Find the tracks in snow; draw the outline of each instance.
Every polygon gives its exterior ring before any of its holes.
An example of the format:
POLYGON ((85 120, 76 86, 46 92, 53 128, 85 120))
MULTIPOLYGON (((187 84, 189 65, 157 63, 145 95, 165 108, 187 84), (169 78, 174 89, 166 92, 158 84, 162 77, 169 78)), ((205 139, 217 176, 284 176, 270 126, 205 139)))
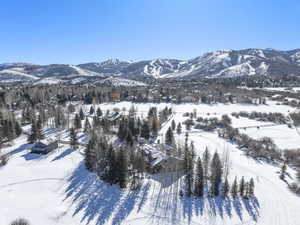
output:
POLYGON ((34 179, 28 180, 17 182, 7 184, 3 185, 0 186, 0 190, 1 189, 8 187, 17 185, 22 184, 37 182, 44 181, 51 181, 49 180, 56 181, 60 181, 65 179, 63 178, 42 178, 38 179, 34 179))

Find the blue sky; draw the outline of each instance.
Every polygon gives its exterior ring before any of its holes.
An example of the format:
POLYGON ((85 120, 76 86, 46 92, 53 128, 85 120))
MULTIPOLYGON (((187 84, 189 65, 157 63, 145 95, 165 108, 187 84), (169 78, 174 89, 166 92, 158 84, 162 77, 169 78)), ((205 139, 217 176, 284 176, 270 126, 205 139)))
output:
POLYGON ((197 0, 44 0, 5 0, 1 2, 0 25, 0 62, 28 62, 44 64, 53 63, 69 63, 74 64, 95 61, 100 61, 110 58, 118 58, 126 60, 134 60, 158 58, 173 58, 186 59, 198 56, 205 52, 222 49, 261 48, 289 49, 300 48, 300 1, 296 0, 197 0))

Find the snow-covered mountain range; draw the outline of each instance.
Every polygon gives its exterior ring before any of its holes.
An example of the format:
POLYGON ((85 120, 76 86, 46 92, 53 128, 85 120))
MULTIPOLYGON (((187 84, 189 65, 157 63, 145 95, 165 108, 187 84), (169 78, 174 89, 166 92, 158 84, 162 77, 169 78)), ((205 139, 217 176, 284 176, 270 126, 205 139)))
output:
POLYGON ((241 50, 227 50, 210 52, 206 53, 201 56, 188 60, 168 59, 159 59, 139 61, 135 62, 112 59, 101 62, 95 62, 76 65, 60 64, 38 65, 26 63, 8 63, 0 64, 0 81, 8 82, 13 81, 34 81, 42 79, 45 83, 50 76, 52 82, 56 79, 61 81, 80 78, 84 80, 90 80, 90 78, 103 79, 111 77, 120 77, 128 79, 143 80, 149 78, 153 79, 170 78, 209 77, 207 78, 218 77, 230 77, 259 75, 274 76, 281 75, 285 76, 292 75, 300 76, 300 49, 286 51, 282 51, 271 49, 245 49, 241 50))

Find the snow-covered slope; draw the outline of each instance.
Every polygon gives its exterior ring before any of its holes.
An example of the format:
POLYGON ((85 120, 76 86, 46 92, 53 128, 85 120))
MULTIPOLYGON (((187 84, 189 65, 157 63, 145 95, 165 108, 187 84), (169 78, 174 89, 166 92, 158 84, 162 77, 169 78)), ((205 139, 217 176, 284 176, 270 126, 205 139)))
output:
POLYGON ((205 77, 233 77, 240 76, 263 75, 271 75, 269 76, 278 75, 300 75, 300 68, 297 64, 297 50, 289 51, 264 50, 260 49, 245 49, 243 50, 231 50, 210 52, 195 58, 188 61, 187 65, 180 71, 165 75, 167 77, 176 77, 189 76, 198 77, 196 76, 205 77))
POLYGON ((8 82, 25 81, 32 81, 38 79, 37 77, 23 72, 22 69, 18 68, 9 68, 11 69, 6 69, 0 70, 0 80, 4 82, 8 82))
POLYGON ((172 60, 166 59, 156 59, 149 62, 149 63, 144 66, 143 71, 145 75, 151 76, 155 78, 160 78, 162 75, 172 73, 177 73, 184 69, 187 63, 186 61, 183 61, 171 59, 172 60))
POLYGON ((79 64, 78 67, 91 71, 105 75, 110 76, 114 75, 115 76, 122 75, 122 70, 131 64, 133 62, 128 61, 124 61, 117 59, 111 59, 101 62, 95 62, 91 63, 79 64))
POLYGON ((33 64, 27 63, 17 62, 19 63, 4 63, 0 64, 0 70, 4 69, 15 68, 19 67, 23 68, 22 67, 30 66, 33 64))
POLYGON ((41 66, 37 68, 32 69, 31 73, 35 75, 35 76, 44 77, 66 77, 71 78, 69 77, 84 76, 101 76, 101 75, 95 72, 83 69, 77 66, 72 65, 60 64, 52 64, 54 65, 41 66))
POLYGON ((94 82, 95 85, 116 86, 114 87, 121 86, 131 86, 129 87, 136 86, 148 86, 145 83, 128 79, 116 77, 110 77, 108 78, 94 82))
POLYGON ((52 77, 48 77, 40 79, 33 83, 36 85, 52 84, 58 84, 63 82, 63 80, 57 78, 52 77))

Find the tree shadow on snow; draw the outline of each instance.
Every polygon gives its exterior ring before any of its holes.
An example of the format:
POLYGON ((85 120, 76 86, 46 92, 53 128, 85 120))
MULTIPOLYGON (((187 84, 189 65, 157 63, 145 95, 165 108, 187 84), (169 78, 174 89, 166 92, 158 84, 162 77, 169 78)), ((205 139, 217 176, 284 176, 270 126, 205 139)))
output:
POLYGON ((14 150, 8 153, 9 156, 11 156, 15 154, 19 153, 23 151, 31 149, 32 145, 33 144, 24 144, 20 146, 14 150))
POLYGON ((60 132, 56 129, 52 128, 46 128, 48 129, 44 129, 43 132, 44 135, 47 136, 60 132))
POLYGON ((40 159, 45 157, 45 155, 40 154, 28 153, 21 156, 27 161, 31 160, 35 160, 40 159))
POLYGON ((158 174, 154 174, 150 175, 150 178, 159 182, 162 186, 162 188, 167 188, 177 182, 184 174, 182 173, 156 173, 158 174))
POLYGON ((112 224, 121 224, 133 210, 136 204, 141 208, 142 208, 144 202, 149 188, 147 185, 136 191, 122 190, 116 185, 111 185, 98 179, 97 175, 87 171, 83 162, 79 166, 68 179, 69 183, 65 191, 66 195, 65 199, 72 199, 72 205, 75 205, 75 210, 72 216, 74 216, 80 212, 83 216, 80 221, 89 224, 94 220, 96 225, 101 225, 107 223, 110 219, 112 224))
POLYGON ((70 148, 66 150, 61 153, 61 154, 57 156, 53 159, 51 160, 54 161, 59 160, 76 151, 76 149, 72 149, 70 148))
MULTIPOLYGON (((225 216, 230 218, 235 214, 239 217, 240 221, 245 223, 244 217, 247 213, 255 223, 259 215, 259 202, 255 197, 248 199, 237 198, 235 199, 218 197, 212 198, 211 197, 197 198, 180 197, 179 192, 182 188, 181 179, 170 178, 170 174, 162 175, 151 175, 143 183, 140 189, 135 191, 127 190, 122 190, 116 185, 110 185, 98 179, 97 175, 86 170, 84 163, 82 162, 68 179, 68 185, 65 191, 66 196, 65 199, 71 199, 72 204, 75 208, 73 216, 78 214, 82 215, 81 222, 88 224, 92 221, 97 225, 101 225, 109 222, 114 225, 120 224, 124 222, 131 222, 127 218, 131 212, 141 213, 145 222, 151 224, 192 224, 195 216, 201 220, 201 217, 206 218, 205 213, 223 219, 225 216)), ((137 222, 138 218, 134 218, 131 220, 137 222)))

